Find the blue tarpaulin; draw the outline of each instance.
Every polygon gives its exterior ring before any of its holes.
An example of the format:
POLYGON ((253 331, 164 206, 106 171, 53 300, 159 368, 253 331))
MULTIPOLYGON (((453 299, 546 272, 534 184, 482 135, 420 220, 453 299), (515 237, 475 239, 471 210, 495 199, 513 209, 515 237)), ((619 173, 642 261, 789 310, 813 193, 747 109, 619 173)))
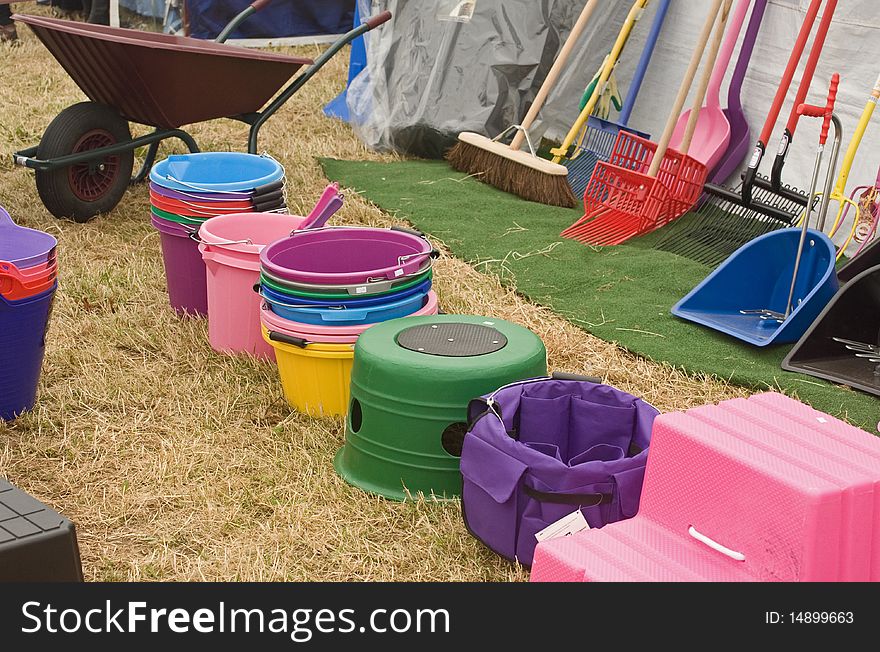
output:
POLYGON ((165 0, 120 0, 119 4, 123 7, 144 16, 156 18, 160 18, 164 17, 165 11, 165 0))
MULTIPOLYGON (((277 38, 296 36, 309 36, 344 33, 352 28, 355 0, 275 0, 269 6, 249 18, 232 34, 231 39, 277 38)), ((186 16, 189 27, 189 35, 197 38, 214 39, 232 18, 250 4, 252 0, 186 0, 186 16)))

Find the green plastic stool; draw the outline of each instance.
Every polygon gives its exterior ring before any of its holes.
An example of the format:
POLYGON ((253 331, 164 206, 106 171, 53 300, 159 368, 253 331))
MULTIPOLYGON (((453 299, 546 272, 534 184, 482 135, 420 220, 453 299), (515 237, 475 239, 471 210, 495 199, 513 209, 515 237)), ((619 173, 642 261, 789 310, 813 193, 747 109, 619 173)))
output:
POLYGON ((421 493, 427 497, 452 498, 461 494, 460 455, 466 427, 467 408, 469 401, 511 382, 546 375, 546 350, 540 338, 527 329, 503 320, 476 316, 436 315, 396 319, 370 327, 357 340, 351 377, 351 400, 346 421, 346 442, 333 461, 337 473, 349 483, 371 493, 402 501, 421 493))

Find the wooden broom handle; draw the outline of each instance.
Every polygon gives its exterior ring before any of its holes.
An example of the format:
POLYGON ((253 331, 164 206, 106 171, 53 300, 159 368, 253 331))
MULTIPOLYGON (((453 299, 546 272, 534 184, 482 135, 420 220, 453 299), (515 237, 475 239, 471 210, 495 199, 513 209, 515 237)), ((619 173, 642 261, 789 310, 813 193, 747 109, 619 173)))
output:
POLYGON ((584 30, 600 0, 588 0, 542 85, 513 140, 510 145, 511 150, 519 150, 525 139, 525 132, 531 127, 562 71, 580 36, 584 30))
POLYGON ((709 83, 714 71, 714 65, 719 53, 732 3, 732 0, 725 0, 720 13, 707 59, 704 63, 704 68, 689 116, 685 132, 678 150, 683 154, 687 154, 694 135, 709 83))
POLYGON ((689 66, 683 79, 673 106, 671 110, 664 130, 659 142, 648 172, 648 176, 656 178, 675 128, 677 121, 685 102, 707 43, 711 35, 712 29, 722 4, 723 0, 713 0, 712 5, 708 13, 691 58, 689 66))

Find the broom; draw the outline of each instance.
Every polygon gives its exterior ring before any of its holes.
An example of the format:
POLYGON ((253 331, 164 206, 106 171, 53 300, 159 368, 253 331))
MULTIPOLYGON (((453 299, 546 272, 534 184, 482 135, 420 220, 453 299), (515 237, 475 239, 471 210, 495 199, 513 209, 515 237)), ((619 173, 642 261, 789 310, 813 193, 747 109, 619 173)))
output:
POLYGON ((482 181, 501 190, 515 194, 525 199, 545 204, 567 207, 573 207, 578 203, 567 182, 567 168, 538 157, 528 135, 528 131, 536 118, 596 7, 600 4, 599 0, 588 0, 534 100, 521 125, 513 125, 493 139, 471 132, 462 132, 458 138, 459 142, 448 152, 446 158, 454 169, 476 176, 482 181), (517 132, 510 146, 498 141, 513 129, 517 132), (520 150, 524 142, 528 144, 530 152, 520 150))

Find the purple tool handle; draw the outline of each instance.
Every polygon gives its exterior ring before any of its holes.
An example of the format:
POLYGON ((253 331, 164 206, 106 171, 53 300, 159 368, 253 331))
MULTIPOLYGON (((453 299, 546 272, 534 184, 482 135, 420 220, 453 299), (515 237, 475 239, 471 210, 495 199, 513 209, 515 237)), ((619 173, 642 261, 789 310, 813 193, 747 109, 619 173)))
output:
POLYGON ((756 0, 752 12, 738 57, 737 62, 728 90, 728 109, 742 110, 741 99, 741 91, 743 82, 750 63, 751 58, 766 8, 768 0, 756 0))
POLYGON ((729 148, 711 171, 709 182, 715 184, 721 184, 738 168, 750 150, 749 127, 745 118, 741 102, 741 91, 744 79, 749 66, 768 0, 755 0, 751 15, 728 90, 727 107, 726 112, 731 128, 729 148))

